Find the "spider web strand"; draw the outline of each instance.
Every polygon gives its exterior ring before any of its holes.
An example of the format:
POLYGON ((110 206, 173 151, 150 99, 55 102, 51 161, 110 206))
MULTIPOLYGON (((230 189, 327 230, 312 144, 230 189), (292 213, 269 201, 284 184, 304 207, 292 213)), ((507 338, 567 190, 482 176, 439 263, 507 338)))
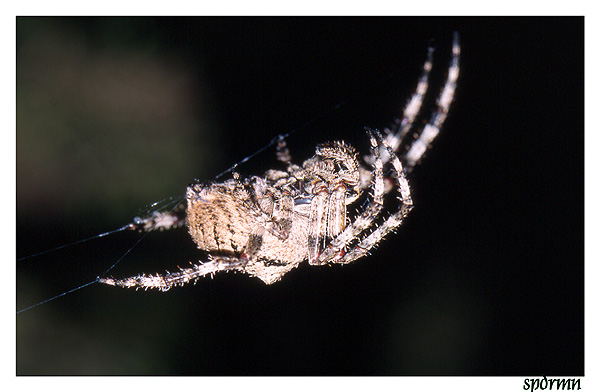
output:
POLYGON ((87 283, 70 290, 62 293, 58 295, 35 304, 20 310, 15 313, 18 314, 41 305, 61 297, 66 295, 84 288, 88 286, 98 282, 98 279, 95 280, 87 283))
POLYGON ((118 229, 113 230, 80 240, 67 244, 43 251, 26 256, 17 259, 18 262, 24 260, 35 257, 69 247, 90 241, 91 240, 103 237, 119 232, 130 229, 128 224, 118 229))

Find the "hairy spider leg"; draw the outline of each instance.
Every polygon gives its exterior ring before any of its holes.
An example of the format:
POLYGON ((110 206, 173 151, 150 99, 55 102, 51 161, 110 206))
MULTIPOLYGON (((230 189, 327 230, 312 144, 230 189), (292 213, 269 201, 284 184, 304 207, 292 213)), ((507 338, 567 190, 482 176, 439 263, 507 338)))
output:
MULTIPOLYGON (((422 104, 428 90, 430 73, 433 66, 433 55, 434 49, 431 45, 428 49, 427 58, 422 67, 422 72, 415 90, 405 106, 401 118, 397 118, 393 127, 384 129, 385 137, 388 143, 392 147, 394 151, 397 151, 405 138, 412 128, 414 122, 421 110, 422 104)), ((389 157, 385 148, 382 145, 379 150, 379 154, 384 164, 389 161, 389 157)), ((375 157, 373 153, 364 157, 365 162, 372 165, 375 161, 375 157)), ((367 186, 370 185, 367 181, 367 186)))
POLYGON ((158 289, 162 291, 166 291, 175 286, 182 286, 191 282, 195 282, 199 278, 207 275, 211 275, 221 271, 243 270, 245 261, 238 258, 230 257, 212 257, 209 262, 198 264, 194 264, 189 268, 180 268, 180 271, 173 273, 166 272, 164 275, 146 275, 144 274, 123 279, 115 279, 111 277, 99 278, 97 282, 124 288, 149 289, 158 289))
POLYGON ((413 207, 413 202, 411 197, 410 190, 406 174, 400 161, 396 154, 386 140, 381 139, 382 144, 386 147, 397 177, 397 183, 398 197, 401 205, 398 211, 390 216, 378 227, 369 235, 357 244, 354 248, 349 251, 339 260, 333 260, 334 262, 342 264, 348 263, 366 255, 370 249, 378 243, 391 231, 401 225, 404 219, 413 207))
POLYGON ((156 230, 166 230, 184 227, 186 220, 186 202, 182 201, 173 208, 168 211, 155 211, 151 214, 142 218, 140 217, 135 217, 132 222, 125 226, 125 229, 142 232, 146 232, 156 230))
MULTIPOLYGON (((421 111, 422 104, 427 92, 429 84, 429 78, 433 65, 433 55, 434 49, 431 45, 428 49, 427 59, 422 68, 422 73, 414 93, 406 105, 401 120, 396 120, 395 132, 387 128, 384 131, 386 135, 386 140, 393 150, 397 151, 405 137, 409 133, 413 126, 415 119, 421 111)), ((388 162, 390 158, 385 148, 381 145, 381 154, 384 164, 388 162)))
POLYGON ((404 158, 406 171, 410 173, 414 167, 418 164, 429 147, 438 134, 446 118, 454 98, 459 73, 460 53, 460 46, 458 33, 456 31, 453 36, 452 55, 446 81, 437 99, 437 107, 430 119, 423 129, 418 138, 414 140, 410 148, 404 158))

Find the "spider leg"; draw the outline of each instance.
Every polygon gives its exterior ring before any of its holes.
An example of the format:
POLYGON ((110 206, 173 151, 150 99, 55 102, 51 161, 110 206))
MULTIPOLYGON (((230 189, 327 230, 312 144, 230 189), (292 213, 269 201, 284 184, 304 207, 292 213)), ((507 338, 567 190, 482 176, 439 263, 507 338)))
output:
POLYGON ((459 34, 455 32, 453 37, 452 54, 446 82, 437 99, 437 108, 432 115, 429 121, 425 126, 417 139, 413 142, 404 158, 406 171, 411 172, 413 168, 417 165, 424 154, 438 134, 446 118, 455 93, 457 79, 459 74, 460 51, 459 34))
POLYGON ((138 217, 134 218, 133 222, 127 225, 127 229, 136 231, 145 232, 155 230, 167 230, 181 227, 185 224, 186 218, 186 201, 182 201, 175 207, 168 211, 155 211, 151 214, 143 218, 138 217))
POLYGON ((346 226, 346 189, 344 183, 340 180, 338 184, 333 187, 334 189, 329 197, 327 201, 327 236, 330 238, 334 238, 338 236, 346 226))
POLYGON ((319 264, 318 259, 322 243, 326 232, 327 224, 326 217, 327 219, 326 209, 328 196, 326 187, 322 187, 325 189, 320 189, 311 202, 309 222, 311 221, 308 238, 308 254, 309 258, 308 260, 311 265, 319 264))
POLYGON ((383 172, 383 163, 379 154, 379 145, 377 139, 384 141, 379 131, 367 130, 370 138, 372 154, 375 158, 373 163, 375 176, 372 182, 373 192, 372 199, 368 206, 364 209, 361 215, 340 234, 334 238, 318 257, 316 264, 324 264, 331 261, 335 261, 343 256, 343 251, 348 244, 370 226, 382 210, 383 204, 384 187, 383 172))
POLYGON ((291 155, 287 146, 287 144, 283 135, 279 135, 278 140, 277 138, 276 152, 276 156, 278 160, 286 164, 290 165, 291 163, 291 155))
POLYGON ((212 257, 210 261, 202 264, 194 264, 189 268, 181 268, 179 272, 171 273, 168 272, 162 275, 140 275, 123 279, 117 279, 110 277, 100 277, 96 280, 100 283, 126 288, 157 289, 163 291, 167 291, 171 288, 177 286, 182 286, 203 276, 221 271, 243 270, 246 261, 238 258, 218 256, 220 257, 212 257))
MULTIPOLYGON (((434 49, 431 45, 428 49, 427 58, 422 68, 422 72, 414 92, 404 108, 401 119, 396 119, 392 129, 387 128, 383 131, 386 134, 385 139, 395 152, 398 150, 404 139, 411 130, 416 117, 420 113, 423 101, 429 86, 429 78, 433 63, 433 53, 434 49)), ((385 147, 381 146, 379 153, 384 164, 389 161, 389 156, 385 147)), ((364 157, 365 163, 374 164, 376 158, 373 153, 364 157)))
MULTIPOLYGON (((459 72, 460 46, 458 32, 453 35, 452 54, 446 82, 437 99, 437 108, 416 139, 410 145, 406 153, 401 156, 406 172, 410 173, 419 162, 438 134, 446 118, 453 99, 459 72)), ((386 140, 394 152, 397 152, 407 136, 413 128, 414 122, 421 110, 422 104, 428 88, 430 72, 432 68, 432 56, 434 48, 430 47, 428 51, 428 55, 422 69, 422 73, 415 91, 404 109, 402 119, 395 121, 395 126, 390 129, 385 128, 386 140)), ((390 159, 387 149, 382 146, 380 153, 383 164, 389 163, 390 159)), ((369 186, 370 179, 367 171, 361 170, 364 179, 361 185, 364 190, 369 186)), ((374 160, 374 154, 364 156, 365 162, 372 164, 374 160)))
POLYGON ((404 219, 413 207, 413 204, 410 192, 410 188, 401 163, 395 153, 386 141, 382 139, 382 142, 387 149, 392 161, 393 166, 397 174, 397 181, 399 197, 401 205, 398 211, 390 216, 375 230, 344 255, 340 260, 333 260, 338 263, 348 263, 366 255, 371 248, 380 241, 391 231, 401 225, 404 219))

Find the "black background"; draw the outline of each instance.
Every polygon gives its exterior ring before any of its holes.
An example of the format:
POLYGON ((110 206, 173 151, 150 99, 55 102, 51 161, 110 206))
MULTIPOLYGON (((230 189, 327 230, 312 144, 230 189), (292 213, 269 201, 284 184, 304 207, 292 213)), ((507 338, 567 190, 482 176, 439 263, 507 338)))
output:
MULTIPOLYGON (((446 125, 427 158, 410 176, 416 207, 396 235, 390 235, 372 255, 348 266, 310 267, 305 263, 271 286, 241 274, 222 274, 167 293, 122 290, 96 284, 17 315, 17 374, 309 375, 584 375, 583 108, 583 18, 17 18, 17 258, 127 224, 142 205, 179 193, 195 177, 207 180, 268 143, 274 136, 300 128, 287 140, 296 163, 311 156, 317 143, 342 138, 366 152, 367 140, 363 126, 384 127, 396 116, 415 86, 430 41, 436 46, 432 91, 437 92, 445 76, 453 31, 460 31, 462 49, 461 68, 455 101, 446 125), (36 107, 22 100, 34 80, 22 66, 36 57, 29 48, 36 43, 46 51, 60 50, 48 43, 57 31, 64 37, 77 37, 83 53, 143 53, 182 64, 195 78, 191 111, 208 115, 203 133, 188 136, 197 161, 184 159, 185 170, 171 169, 168 162, 183 159, 177 155, 130 156, 133 170, 126 161, 110 170, 100 163, 90 175, 96 188, 87 194, 57 175, 46 190, 29 193, 28 185, 39 180, 22 170, 30 154, 50 162, 64 162, 64 172, 83 170, 64 157, 79 146, 64 144, 44 126, 44 114, 34 130, 20 116, 36 107), (179 188, 142 191, 142 199, 123 195, 103 202, 92 198, 110 188, 125 189, 109 177, 127 167, 130 180, 148 183, 177 180, 179 188), (43 132, 59 145, 58 151, 30 152, 24 132, 43 132), (162 177, 145 179, 158 171, 162 177)), ((90 281, 107 268, 140 237, 134 233, 124 233, 17 263, 17 310, 90 281)), ((118 277, 143 272, 159 272, 203 258, 183 230, 148 235, 111 273, 118 277)), ((276 165, 272 148, 239 168, 242 174, 255 174, 276 165)), ((32 99, 34 103, 60 106, 65 96, 32 99)), ((99 125, 78 129, 88 146, 94 140, 82 132, 104 132, 99 125)), ((176 129, 159 116, 168 138, 176 129)), ((91 150, 114 149, 114 144, 101 142, 91 150)), ((36 165, 36 176, 45 177, 45 164, 36 165)), ((65 56, 74 50, 75 45, 64 45, 65 56)), ((142 56, 138 72, 146 72, 142 56)), ((130 142, 116 141, 122 149, 130 142)))

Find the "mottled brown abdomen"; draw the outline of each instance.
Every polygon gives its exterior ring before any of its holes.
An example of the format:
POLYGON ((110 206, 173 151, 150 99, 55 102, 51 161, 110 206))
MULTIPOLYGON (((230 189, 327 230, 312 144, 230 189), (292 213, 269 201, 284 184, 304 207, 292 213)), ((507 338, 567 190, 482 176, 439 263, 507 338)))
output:
POLYGON ((255 214, 238 199, 227 184, 209 185, 196 184, 189 187, 187 191, 187 222, 189 233, 199 248, 208 252, 217 252, 225 254, 232 254, 239 256, 248 242, 252 230, 252 226, 258 223, 255 214))

